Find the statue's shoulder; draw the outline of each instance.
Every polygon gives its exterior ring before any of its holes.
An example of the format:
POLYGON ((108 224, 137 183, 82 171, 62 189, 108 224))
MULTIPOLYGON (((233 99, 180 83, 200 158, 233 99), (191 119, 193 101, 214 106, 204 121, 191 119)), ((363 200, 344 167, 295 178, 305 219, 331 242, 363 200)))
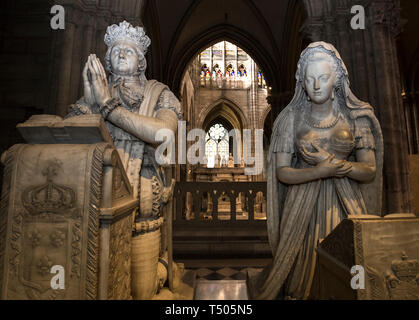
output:
POLYGON ((275 121, 274 126, 275 127, 276 127, 279 134, 285 134, 285 133, 289 135, 292 134, 294 126, 295 119, 296 113, 296 108, 288 106, 280 113, 275 121))
POLYGON ((374 113, 373 109, 369 108, 364 108, 366 109, 359 109, 351 111, 350 114, 349 118, 353 121, 355 129, 363 131, 373 129, 374 126, 379 125, 378 121, 374 113))
POLYGON ((160 99, 161 100, 165 98, 170 98, 178 100, 177 98, 167 85, 156 80, 147 80, 146 87, 146 92, 147 90, 147 89, 151 91, 155 91, 160 93, 159 97, 160 99))
POLYGON ((148 80, 146 86, 146 95, 148 91, 152 96, 158 94, 158 98, 156 106, 155 111, 162 109, 169 109, 175 112, 179 119, 182 119, 182 114, 181 105, 178 99, 174 93, 170 90, 168 86, 156 80, 148 80))
POLYGON ((167 85, 158 81, 153 79, 154 80, 147 80, 145 84, 145 88, 144 95, 147 96, 153 96, 158 99, 157 100, 158 104, 159 105, 163 106, 168 99, 174 100, 176 99, 177 100, 176 96, 172 93, 167 85))
POLYGON ((274 123, 273 130, 271 138, 271 148, 273 152, 294 153, 294 131, 295 109, 292 107, 288 106, 279 114, 274 123))
POLYGON ((351 111, 350 117, 354 120, 354 135, 357 149, 376 149, 376 144, 374 134, 376 131, 375 125, 379 126, 378 122, 374 114, 373 109, 368 108, 351 111))
POLYGON ((152 90, 163 89, 168 86, 154 79, 150 79, 152 80, 145 80, 145 86, 146 90, 152 90))
POLYGON ((375 120, 377 119, 375 115, 374 110, 372 107, 366 107, 364 108, 360 108, 351 110, 349 114, 349 116, 352 120, 364 122, 362 121, 370 121, 375 120))

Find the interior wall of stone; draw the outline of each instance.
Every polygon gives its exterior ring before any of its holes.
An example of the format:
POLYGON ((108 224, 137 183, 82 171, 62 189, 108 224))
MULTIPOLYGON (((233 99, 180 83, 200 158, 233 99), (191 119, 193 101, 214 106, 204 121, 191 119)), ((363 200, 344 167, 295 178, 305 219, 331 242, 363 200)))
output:
POLYGON ((51 70, 54 57, 54 34, 45 26, 49 26, 48 16, 52 1, 45 1, 41 3, 34 1, 25 1, 1 1, 0 6, 0 44, 1 48, 0 59, 0 131, 0 152, 4 151, 13 144, 23 141, 15 128, 18 123, 23 121, 32 115, 46 112, 49 107, 49 100, 51 95, 50 87, 54 80, 51 70))
MULTIPOLYGON (((125 19, 137 25, 142 23, 153 41, 148 56, 148 77, 167 83, 180 98, 184 71, 194 56, 208 45, 222 39, 233 41, 247 51, 262 68, 271 82, 272 90, 268 98, 272 111, 265 124, 273 121, 282 108, 290 101, 295 83, 294 74, 300 52, 310 41, 327 40, 336 46, 348 67, 353 90, 358 97, 374 105, 382 126, 386 145, 384 176, 384 212, 405 212, 411 209, 410 183, 408 175, 408 153, 418 153, 418 66, 417 1, 401 0, 292 0, 282 1, 260 0, 199 0, 116 0, 59 0, 53 1, 18 0, 0 2, 0 65, 0 152, 21 140, 15 128, 16 123, 25 121, 31 114, 46 113, 65 114, 68 106, 81 96, 81 71, 89 53, 96 53, 102 60, 105 52, 103 37, 107 26, 125 19), (354 4, 364 4, 367 15, 367 30, 357 31, 350 29, 350 7, 354 4), (50 28, 50 9, 53 4, 62 4, 66 10, 66 29, 55 31, 50 28)), ((188 118, 197 117, 191 98, 188 103, 188 118)))
POLYGON ((412 19, 412 12, 419 12, 419 1, 400 0, 401 10, 401 17, 402 31, 396 40, 399 57, 399 64, 401 73, 403 106, 404 106, 407 134, 408 146, 409 154, 419 154, 419 40, 417 35, 419 28, 419 19, 412 19))

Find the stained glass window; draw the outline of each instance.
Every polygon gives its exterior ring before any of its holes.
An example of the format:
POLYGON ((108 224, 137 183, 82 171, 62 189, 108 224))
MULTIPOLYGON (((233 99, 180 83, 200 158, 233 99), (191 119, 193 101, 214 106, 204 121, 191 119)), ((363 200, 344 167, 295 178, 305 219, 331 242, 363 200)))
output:
POLYGON ((259 70, 257 75, 258 79, 258 86, 261 88, 266 88, 267 86, 265 78, 263 72, 260 70, 259 70))
POLYGON ((259 69, 251 57, 242 49, 230 42, 226 41, 221 41, 206 49, 198 55, 199 61, 201 66, 206 65, 205 71, 204 69, 199 70, 200 74, 201 86, 205 87, 216 88, 241 89, 245 89, 250 87, 251 83, 255 78, 257 73, 257 85, 261 88, 266 88, 267 86, 262 70, 259 69))
POLYGON ((207 159, 212 159, 207 162, 209 163, 213 163, 212 158, 216 162, 219 154, 222 159, 228 159, 229 155, 229 137, 227 129, 221 124, 217 123, 212 126, 208 131, 206 135, 206 140, 205 151, 207 159))
POLYGON ((245 67, 242 63, 239 67, 238 76, 241 77, 245 77, 247 76, 247 72, 245 67))

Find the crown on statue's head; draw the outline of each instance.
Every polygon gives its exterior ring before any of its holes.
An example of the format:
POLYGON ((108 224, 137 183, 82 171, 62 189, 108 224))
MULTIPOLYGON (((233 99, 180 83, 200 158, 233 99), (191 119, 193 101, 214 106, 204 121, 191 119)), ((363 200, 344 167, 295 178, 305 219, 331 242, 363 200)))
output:
POLYGON ((127 39, 135 43, 141 50, 145 54, 147 51, 147 49, 151 42, 150 38, 146 35, 144 29, 141 27, 133 27, 128 21, 123 21, 118 25, 114 24, 108 27, 105 36, 104 41, 107 46, 110 47, 114 45, 116 41, 123 40, 127 39))

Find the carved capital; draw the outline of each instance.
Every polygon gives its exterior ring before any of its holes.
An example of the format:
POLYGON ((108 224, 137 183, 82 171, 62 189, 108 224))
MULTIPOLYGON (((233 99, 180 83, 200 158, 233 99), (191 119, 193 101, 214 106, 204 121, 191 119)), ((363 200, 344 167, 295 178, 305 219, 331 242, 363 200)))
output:
POLYGON ((400 4, 399 0, 373 0, 370 4, 370 18, 373 25, 377 25, 386 27, 394 37, 401 33, 402 29, 401 10, 400 4))

